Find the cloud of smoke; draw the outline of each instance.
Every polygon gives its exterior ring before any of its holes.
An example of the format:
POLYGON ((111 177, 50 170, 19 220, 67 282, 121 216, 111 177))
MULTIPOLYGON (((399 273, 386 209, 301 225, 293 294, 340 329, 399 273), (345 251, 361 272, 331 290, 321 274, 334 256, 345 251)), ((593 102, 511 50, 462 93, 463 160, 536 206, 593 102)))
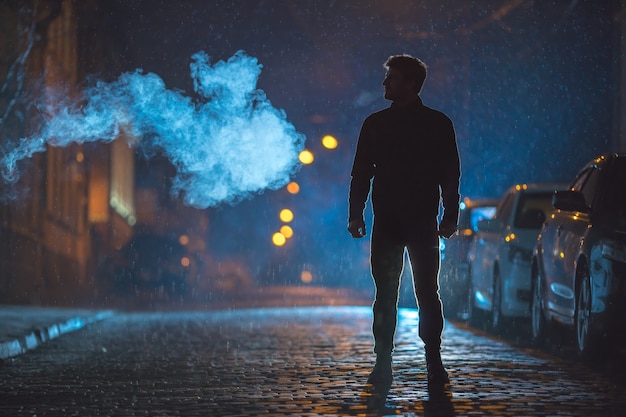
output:
POLYGON ((122 131, 138 142, 142 149, 159 151, 166 155, 176 168, 177 173, 172 182, 172 194, 181 194, 187 205, 204 208, 224 202, 233 203, 267 189, 275 189, 287 183, 298 166, 297 155, 303 148, 305 139, 287 119, 284 111, 274 108, 263 91, 255 88, 262 68, 257 59, 239 51, 229 59, 211 65, 209 56, 202 51, 193 55, 190 69, 195 91, 199 99, 194 100, 168 88, 157 74, 138 71, 123 74, 116 81, 109 83, 100 82, 85 90, 82 102, 57 106, 37 134, 21 139, 17 145, 4 154, 0 162, 1 174, 7 183, 19 180, 18 162, 46 149, 46 144, 63 147, 76 143, 111 141, 118 137, 122 131))

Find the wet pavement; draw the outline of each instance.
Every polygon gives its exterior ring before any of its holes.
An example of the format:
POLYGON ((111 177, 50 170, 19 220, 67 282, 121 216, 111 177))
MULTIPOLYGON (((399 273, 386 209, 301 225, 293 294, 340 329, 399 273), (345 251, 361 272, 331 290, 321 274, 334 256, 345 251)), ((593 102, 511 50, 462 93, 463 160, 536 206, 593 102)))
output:
POLYGON ((121 415, 251 416, 256 415, 294 416, 355 416, 364 415, 445 416, 622 416, 626 407, 626 385, 587 365, 566 360, 531 349, 517 347, 460 324, 446 322, 442 355, 451 377, 451 385, 445 390, 430 390, 426 383, 422 344, 417 335, 417 311, 409 309, 401 310, 394 361, 394 381, 385 399, 377 402, 364 384, 375 358, 371 352, 371 313, 368 307, 306 307, 298 308, 242 309, 228 311, 149 313, 115 313, 50 342, 27 354, 6 360, 0 370, 0 415, 121 415))
POLYGON ((0 360, 20 355, 64 334, 80 329, 89 324, 107 318, 113 314, 113 310, 102 310, 27 306, 11 305, 0 305, 0 360))

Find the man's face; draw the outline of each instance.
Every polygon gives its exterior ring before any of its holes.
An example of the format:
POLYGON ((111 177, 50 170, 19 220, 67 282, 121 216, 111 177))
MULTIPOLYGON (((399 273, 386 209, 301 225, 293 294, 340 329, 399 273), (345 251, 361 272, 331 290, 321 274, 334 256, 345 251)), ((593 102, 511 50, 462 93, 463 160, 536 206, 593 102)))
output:
POLYGON ((385 91, 384 98, 393 101, 407 101, 415 96, 415 82, 406 78, 401 72, 394 68, 389 68, 384 79, 383 84, 385 91))

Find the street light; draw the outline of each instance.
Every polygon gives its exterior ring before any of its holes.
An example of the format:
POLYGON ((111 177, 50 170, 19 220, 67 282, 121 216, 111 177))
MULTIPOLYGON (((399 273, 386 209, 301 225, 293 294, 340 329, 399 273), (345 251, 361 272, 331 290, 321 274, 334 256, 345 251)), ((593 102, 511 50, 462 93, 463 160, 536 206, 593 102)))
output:
POLYGON ((325 135, 322 139, 322 144, 325 148, 329 149, 333 149, 337 148, 338 144, 337 140, 334 136, 330 135, 325 135))
POLYGON ((288 184, 287 185, 287 191, 291 194, 296 194, 299 192, 300 188, 299 184, 297 182, 293 181, 288 184))
POLYGON ((293 212, 289 209, 285 209, 287 208, 280 210, 279 216, 280 220, 286 223, 293 221, 294 217, 294 216, 293 212))
POLYGON ((313 163, 313 162, 315 158, 312 152, 306 149, 302 151, 301 151, 299 155, 299 158, 300 162, 306 165, 313 163))
POLYGON ((286 238, 282 233, 278 232, 277 232, 273 234, 272 239, 273 244, 280 247, 281 246, 283 246, 286 242, 287 239, 286 238))

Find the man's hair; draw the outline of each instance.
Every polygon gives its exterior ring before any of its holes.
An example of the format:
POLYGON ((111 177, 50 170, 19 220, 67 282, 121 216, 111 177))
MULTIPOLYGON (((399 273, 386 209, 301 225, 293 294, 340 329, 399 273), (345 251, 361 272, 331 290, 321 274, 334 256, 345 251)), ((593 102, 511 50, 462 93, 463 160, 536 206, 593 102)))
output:
POLYGON ((427 67, 424 62, 417 58, 407 54, 400 55, 393 55, 388 58, 384 65, 384 69, 394 68, 400 71, 406 79, 414 80, 416 84, 416 93, 419 93, 421 90, 427 75, 427 67))

